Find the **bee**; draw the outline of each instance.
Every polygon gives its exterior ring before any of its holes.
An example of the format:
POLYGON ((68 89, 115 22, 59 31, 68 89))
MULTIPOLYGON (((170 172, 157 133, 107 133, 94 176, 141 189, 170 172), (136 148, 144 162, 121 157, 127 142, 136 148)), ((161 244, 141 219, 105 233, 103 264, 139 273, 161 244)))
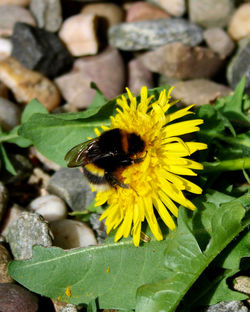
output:
POLYGON ((66 155, 65 158, 68 167, 82 167, 84 174, 90 183, 98 190, 105 190, 112 187, 114 188, 118 187, 129 188, 130 186, 121 180, 121 173, 123 169, 133 164, 139 163, 143 161, 145 157, 138 157, 145 149, 145 142, 139 135, 122 130, 118 128, 115 128, 104 132, 98 137, 77 145, 70 150, 66 155))

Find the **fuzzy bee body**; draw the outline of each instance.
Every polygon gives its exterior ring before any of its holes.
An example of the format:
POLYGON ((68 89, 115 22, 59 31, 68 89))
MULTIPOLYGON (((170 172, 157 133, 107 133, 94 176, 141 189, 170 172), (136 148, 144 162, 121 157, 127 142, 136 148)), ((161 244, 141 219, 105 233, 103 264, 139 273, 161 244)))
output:
POLYGON ((141 162, 144 158, 137 157, 139 153, 142 153, 145 149, 145 144, 141 137, 134 133, 129 133, 118 128, 116 128, 103 132, 99 137, 80 144, 74 147, 66 154, 65 159, 68 163, 68 167, 77 167, 82 166, 84 174, 91 184, 100 189, 119 186, 128 189, 129 185, 123 183, 119 177, 119 173, 123 169, 135 163, 141 162))

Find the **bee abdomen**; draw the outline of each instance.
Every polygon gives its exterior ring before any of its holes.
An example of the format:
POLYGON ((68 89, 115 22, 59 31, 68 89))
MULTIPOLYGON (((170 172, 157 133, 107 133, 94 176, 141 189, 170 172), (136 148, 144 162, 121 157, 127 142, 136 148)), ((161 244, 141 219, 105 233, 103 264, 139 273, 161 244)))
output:
POLYGON ((106 184, 108 183, 104 175, 97 175, 91 172, 87 169, 85 168, 87 167, 83 167, 83 170, 84 174, 91 184, 98 185, 102 184, 106 184))

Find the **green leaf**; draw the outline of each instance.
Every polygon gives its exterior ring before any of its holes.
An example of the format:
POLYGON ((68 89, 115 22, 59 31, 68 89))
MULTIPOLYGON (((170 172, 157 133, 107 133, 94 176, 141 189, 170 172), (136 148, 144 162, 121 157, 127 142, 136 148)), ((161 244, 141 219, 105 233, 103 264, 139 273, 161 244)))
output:
POLYGON ((0 158, 5 167, 7 171, 11 173, 12 175, 16 175, 16 171, 8 157, 6 152, 2 144, 0 142, 0 158))
POLYGON ((33 114, 37 113, 48 114, 48 110, 36 99, 34 99, 28 103, 25 107, 21 117, 21 122, 22 124, 28 121, 33 114))

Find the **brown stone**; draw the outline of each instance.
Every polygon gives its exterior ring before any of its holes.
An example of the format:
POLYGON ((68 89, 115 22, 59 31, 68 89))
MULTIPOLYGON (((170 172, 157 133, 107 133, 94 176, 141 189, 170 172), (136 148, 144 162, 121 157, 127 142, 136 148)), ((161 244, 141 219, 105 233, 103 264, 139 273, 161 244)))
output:
POLYGON ((230 21, 228 28, 228 32, 231 37, 235 40, 239 40, 246 37, 250 35, 250 3, 245 3, 240 6, 234 13, 230 21))
POLYGON ((223 62, 223 60, 218 55, 208 48, 200 47, 199 46, 193 47, 188 46, 181 43, 176 42, 176 43, 167 44, 153 51, 148 52, 144 53, 141 57, 142 61, 147 68, 153 72, 159 73, 167 76, 182 79, 207 78, 212 77, 219 69, 223 62))
POLYGON ((11 257, 9 253, 5 247, 1 244, 0 245, 0 283, 9 283, 13 281, 13 280, 8 273, 8 264, 11 260, 11 257))
POLYGON ((60 104, 60 94, 55 85, 51 81, 41 74, 37 72, 29 70, 22 66, 16 59, 10 57, 0 61, 0 79, 14 94, 17 101, 25 105, 30 101, 36 97, 49 111, 51 111, 60 104))
POLYGON ((129 8, 126 17, 126 22, 134 22, 144 20, 150 20, 164 18, 169 18, 170 16, 168 13, 161 9, 149 3, 143 2, 144 1, 140 1, 133 3, 129 8))

